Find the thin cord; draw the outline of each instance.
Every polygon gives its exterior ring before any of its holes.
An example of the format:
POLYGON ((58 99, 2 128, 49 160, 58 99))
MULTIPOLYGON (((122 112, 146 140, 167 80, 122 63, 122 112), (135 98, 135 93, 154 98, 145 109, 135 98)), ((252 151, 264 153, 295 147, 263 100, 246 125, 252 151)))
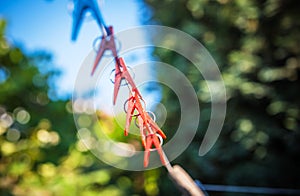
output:
POLYGON ((167 169, 169 173, 173 171, 173 168, 165 153, 163 150, 162 148, 162 150, 164 158, 164 160, 166 164, 164 165, 166 169, 167 169))
POLYGON ((221 185, 211 184, 202 184, 199 180, 195 180, 195 181, 199 188, 200 188, 205 191, 224 192, 246 193, 259 194, 281 195, 300 195, 300 190, 294 189, 275 188, 265 187, 244 186, 221 185))
POLYGON ((104 37, 111 35, 111 33, 105 22, 105 21, 102 15, 101 9, 104 3, 104 0, 100 2, 99 9, 99 16, 100 28, 104 37))
POLYGON ((108 36, 108 32, 107 32, 105 27, 103 26, 105 25, 101 25, 100 28, 102 33, 104 37, 107 37, 108 36))

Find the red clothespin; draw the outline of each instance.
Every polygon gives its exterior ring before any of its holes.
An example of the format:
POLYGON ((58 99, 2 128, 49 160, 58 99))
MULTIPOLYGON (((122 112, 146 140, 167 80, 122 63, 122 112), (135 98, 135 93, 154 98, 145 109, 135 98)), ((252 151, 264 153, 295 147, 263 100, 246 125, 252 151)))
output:
POLYGON ((142 142, 143 147, 145 148, 145 143, 146 129, 145 129, 142 116, 144 112, 144 110, 140 101, 139 93, 137 89, 133 89, 131 93, 131 95, 128 100, 127 103, 128 104, 126 118, 126 124, 124 132, 124 135, 127 136, 129 131, 130 123, 131 125, 132 117, 134 116, 134 112, 137 110, 139 113, 136 115, 138 119, 138 123, 139 125, 142 142))
POLYGON ((154 132, 159 134, 163 139, 166 139, 166 136, 156 123, 155 123, 148 113, 146 115, 147 122, 151 128, 154 132))
MULTIPOLYGON (((138 120, 138 123, 139 127, 142 140, 142 144, 145 149, 146 147, 146 139, 145 141, 147 134, 154 134, 154 133, 150 127, 149 124, 145 123, 145 121, 144 121, 142 116, 144 115, 139 115, 137 116, 138 120)), ((145 117, 144 118, 145 120, 145 117)))
POLYGON ((130 123, 131 125, 132 118, 134 114, 135 108, 136 110, 135 101, 135 97, 132 95, 128 100, 128 105, 126 117, 126 124, 124 132, 124 135, 127 136, 129 131, 130 123))
POLYGON ((156 123, 154 121, 148 113, 143 107, 141 102, 141 98, 137 96, 139 95, 139 93, 137 89, 134 89, 135 95, 136 95, 135 99, 136 103, 135 103, 137 111, 138 111, 140 118, 143 122, 143 127, 145 127, 149 134, 156 133, 157 133, 164 139, 166 139, 166 136, 156 123))
MULTIPOLYGON (((129 99, 128 100, 128 105, 126 117, 126 124, 124 132, 124 135, 127 136, 129 131, 130 126, 132 119, 133 115, 134 117, 134 113, 137 109, 137 111, 141 111, 142 109, 139 107, 142 106, 138 103, 137 99, 138 100, 136 96, 135 97, 136 92, 133 91, 132 93, 135 95, 131 95, 129 99)), ((146 139, 146 128, 143 121, 142 115, 138 114, 136 116, 138 119, 138 123, 140 131, 141 138, 143 147, 145 148, 146 146, 145 137, 146 139)))
POLYGON ((166 165, 166 163, 162 149, 162 148, 159 141, 158 136, 155 134, 150 134, 146 136, 146 146, 144 156, 144 167, 147 167, 149 163, 150 151, 151 148, 153 144, 154 145, 160 157, 161 161, 164 164, 162 165, 166 165))
POLYGON ((138 116, 139 124, 140 132, 141 130, 142 143, 145 148, 144 163, 144 167, 147 167, 149 162, 150 152, 151 146, 152 148, 153 144, 158 153, 160 157, 161 161, 165 166, 166 163, 163 154, 162 148, 158 138, 157 133, 164 139, 166 138, 165 134, 161 131, 157 124, 153 121, 149 114, 145 111, 143 114, 138 116))
POLYGON ((137 115, 138 120, 138 123, 140 131, 141 138, 143 147, 146 148, 146 143, 145 138, 146 140, 146 133, 147 135, 146 131, 146 127, 144 127, 143 119, 142 118, 140 114, 138 117, 137 115))
MULTIPOLYGON (((121 83, 122 79, 125 79, 129 84, 132 88, 133 90, 137 89, 135 84, 127 68, 123 59, 124 58, 118 58, 117 56, 116 61, 115 74, 114 91, 113 104, 115 105, 116 100, 121 83)), ((139 97, 141 97, 140 93, 136 90, 136 94, 137 93, 139 97)))
POLYGON ((145 110, 142 105, 141 100, 138 89, 133 89, 132 91, 132 95, 129 99, 128 102, 128 106, 126 120, 125 135, 128 134, 129 127, 135 110, 139 111, 138 112, 137 116, 139 125, 142 142, 143 147, 144 145, 145 151, 144 162, 144 166, 147 167, 148 165, 151 147, 154 145, 158 153, 163 164, 165 164, 165 161, 160 143, 157 135, 155 134, 159 134, 165 140, 166 136, 145 110))
POLYGON ((111 50, 114 58, 117 60, 117 52, 114 37, 113 28, 111 25, 109 28, 111 34, 109 35, 103 35, 101 39, 101 43, 100 43, 98 51, 96 57, 91 74, 92 75, 93 75, 100 61, 103 56, 104 52, 107 50, 111 50))
POLYGON ((144 166, 147 167, 149 162, 150 152, 151 147, 154 145, 155 149, 157 150, 161 160, 164 165, 166 164, 163 153, 157 134, 158 134, 164 139, 167 137, 153 120, 144 108, 141 102, 143 100, 130 74, 129 73, 123 58, 118 58, 117 56, 116 60, 115 77, 114 90, 113 105, 115 103, 118 93, 122 79, 124 79, 128 82, 131 87, 131 94, 128 100, 128 104, 126 118, 126 124, 124 132, 125 136, 127 136, 129 131, 130 125, 135 111, 138 112, 137 116, 143 145, 145 148, 144 162, 144 166))
POLYGON ((140 94, 138 90, 136 89, 132 89, 131 94, 131 95, 128 100, 127 103, 128 104, 126 118, 126 124, 124 133, 126 137, 128 135, 129 129, 132 119, 132 118, 134 115, 135 110, 136 110, 140 113, 136 115, 140 115, 143 110, 142 105, 140 102, 141 97, 139 97, 140 94))

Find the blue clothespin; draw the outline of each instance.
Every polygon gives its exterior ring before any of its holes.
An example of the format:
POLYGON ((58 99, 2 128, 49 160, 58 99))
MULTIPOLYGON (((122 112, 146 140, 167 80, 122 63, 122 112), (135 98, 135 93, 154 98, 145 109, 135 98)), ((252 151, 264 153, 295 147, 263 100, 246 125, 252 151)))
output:
POLYGON ((78 35, 79 29, 81 25, 84 15, 87 12, 85 11, 90 11, 93 16, 100 27, 102 30, 102 27, 105 32, 107 37, 108 36, 111 35, 110 29, 107 27, 102 16, 99 8, 95 0, 74 0, 73 22, 72 31, 72 40, 75 41, 78 35))

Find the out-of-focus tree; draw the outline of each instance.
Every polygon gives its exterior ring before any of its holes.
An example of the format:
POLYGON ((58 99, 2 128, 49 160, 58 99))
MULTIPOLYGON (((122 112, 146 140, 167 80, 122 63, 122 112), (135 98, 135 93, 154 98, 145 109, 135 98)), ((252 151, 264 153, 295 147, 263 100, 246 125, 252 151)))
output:
MULTIPOLYGON (((5 36, 5 28, 6 24, 5 20, 0 20, 0 195, 107 195, 115 196, 120 195, 130 195, 137 194, 156 195, 158 191, 157 183, 159 176, 156 170, 145 172, 132 172, 120 170, 107 165, 97 159, 76 135, 77 133, 73 117, 72 102, 55 99, 55 88, 53 81, 59 73, 51 63, 51 55, 46 52, 36 52, 32 54, 26 54, 21 48, 9 43, 5 36)), ((102 114, 99 110, 99 117, 104 125, 109 129, 115 129, 114 121, 112 117, 102 114)), ((116 132, 114 137, 118 138, 124 132, 116 132)), ((102 129, 95 125, 96 132, 102 129)))
MULTIPOLYGON (((164 62, 169 63, 180 69, 189 78, 198 94, 202 117, 197 137, 185 153, 179 157, 176 161, 184 166, 195 177, 206 183, 217 183, 239 185, 300 188, 300 155, 300 110, 300 93, 299 89, 300 83, 299 75, 300 71, 300 23, 298 19, 300 15, 300 2, 291 0, 257 0, 253 1, 241 0, 218 0, 214 1, 204 0, 144 0, 148 6, 146 10, 150 17, 143 22, 165 25, 176 28, 188 33, 200 41, 208 49, 219 65, 227 89, 227 117, 221 135, 212 150, 202 158, 198 156, 199 143, 206 129, 208 120, 205 116, 210 115, 210 101, 207 94, 205 81, 193 74, 194 66, 188 62, 181 61, 179 55, 166 50, 158 49, 153 53, 164 62)), ((176 97, 164 90, 164 99, 166 105, 174 104, 176 97)), ((161 190, 163 194, 173 190, 167 187, 167 179, 162 179, 161 190)), ((169 122, 173 122, 179 116, 175 114, 180 112, 179 107, 173 115, 168 113, 169 122)), ((174 130, 173 124, 167 124, 165 130, 174 130)))

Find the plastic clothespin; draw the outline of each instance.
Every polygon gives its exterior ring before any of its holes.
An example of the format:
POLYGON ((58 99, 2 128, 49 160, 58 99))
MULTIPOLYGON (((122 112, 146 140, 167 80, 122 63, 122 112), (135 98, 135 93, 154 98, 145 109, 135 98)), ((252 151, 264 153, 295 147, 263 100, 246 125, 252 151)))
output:
POLYGON ((133 94, 128 100, 128 107, 126 117, 126 124, 124 132, 124 135, 127 136, 129 131, 129 129, 132 119, 134 112, 136 108, 135 103, 135 98, 133 94))
POLYGON ((154 133, 150 127, 149 124, 145 123, 144 119, 146 119, 145 115, 139 115, 137 116, 138 120, 138 123, 140 131, 142 142, 143 147, 146 149, 146 139, 147 133, 150 134, 154 134, 154 133))
MULTIPOLYGON (((142 121, 143 126, 142 124, 143 129, 145 128, 149 135, 150 134, 157 133, 164 139, 166 139, 166 136, 156 123, 154 121, 148 113, 148 112, 144 110, 140 101, 137 97, 136 99, 136 103, 137 107, 136 107, 139 113, 140 118, 137 119, 140 121, 142 121)), ((140 124, 139 127, 141 128, 140 124)))
POLYGON ((142 143, 144 138, 144 144, 143 144, 145 148, 144 163, 144 167, 147 167, 149 162, 150 152, 151 146, 152 148, 153 144, 158 153, 163 164, 164 165, 166 164, 163 153, 161 145, 158 138, 157 133, 164 139, 166 138, 166 135, 162 132, 158 126, 152 119, 146 111, 145 111, 143 115, 140 115, 140 118, 137 120, 141 121, 139 124, 140 130, 144 135, 142 138, 142 143))
POLYGON ((143 147, 146 148, 146 139, 145 141, 146 137, 146 128, 144 126, 143 120, 140 115, 136 117, 138 118, 138 124, 140 129, 140 133, 143 147))
POLYGON ((138 112, 137 116, 142 139, 143 146, 146 147, 145 144, 145 138, 147 134, 153 134, 158 133, 165 140, 166 136, 163 132, 153 120, 148 113, 143 107, 141 101, 140 93, 139 93, 138 89, 133 89, 131 93, 132 95, 129 97, 128 102, 125 131, 124 132, 125 136, 127 136, 129 131, 129 129, 135 110, 139 111, 138 112))
POLYGON ((150 134, 146 136, 146 144, 144 156, 144 167, 147 167, 149 163, 150 151, 150 150, 153 144, 154 145, 158 153, 163 164, 164 165, 166 165, 166 160, 165 162, 164 156, 161 145, 160 144, 158 137, 156 134, 150 134))
POLYGON ((111 26, 110 25, 109 29, 111 33, 109 36, 103 35, 101 39, 101 43, 100 43, 98 51, 96 57, 93 67, 91 75, 93 75, 100 61, 103 56, 103 55, 106 50, 110 50, 112 53, 114 58, 115 58, 117 64, 117 57, 118 59, 117 52, 114 38, 113 27, 111 26))
POLYGON ((125 79, 129 84, 132 88, 132 89, 136 91, 137 95, 135 95, 141 97, 140 93, 136 90, 134 89, 137 89, 135 84, 127 68, 123 59, 124 58, 118 58, 117 56, 116 61, 115 76, 114 89, 113 104, 115 105, 116 100, 121 83, 122 79, 125 79))
POLYGON ((138 89, 134 88, 136 89, 132 89, 131 94, 131 95, 128 100, 128 105, 126 117, 126 124, 124 133, 126 137, 128 135, 129 129, 132 119, 132 118, 134 115, 135 110, 136 110, 140 113, 136 115, 138 116, 142 116, 141 115, 144 111, 144 110, 140 101, 141 98, 138 89))
POLYGON ((157 133, 164 139, 166 139, 166 136, 163 132, 153 120, 149 115, 147 112, 146 116, 147 122, 155 133, 157 133))
POLYGON ((84 16, 87 11, 90 11, 93 16, 98 24, 101 29, 103 27, 106 32, 107 35, 111 35, 111 31, 110 30, 106 25, 102 16, 99 8, 95 0, 74 0, 73 22, 72 31, 72 39, 74 42, 77 38, 80 27, 84 16))
POLYGON ((166 136, 161 130, 158 126, 153 120, 147 112, 145 112, 143 116, 142 115, 140 119, 138 119, 143 121, 143 123, 141 123, 140 128, 144 129, 144 126, 148 133, 149 134, 145 135, 145 145, 144 163, 144 167, 147 167, 149 162, 150 150, 153 145, 157 151, 160 157, 160 159, 164 166, 166 163, 162 149, 161 145, 158 138, 157 133, 164 139, 166 139, 166 136))
MULTIPOLYGON (((165 134, 161 131, 157 124, 153 121, 149 114, 142 108, 142 104, 138 98, 136 98, 136 103, 135 101, 136 108, 139 112, 138 116, 138 120, 142 141, 142 143, 145 149, 144 162, 144 167, 147 167, 149 162, 150 152, 151 147, 154 145, 160 157, 161 161, 164 165, 166 164, 163 153, 162 148, 157 135, 156 136, 157 132, 161 137, 165 139, 166 138, 165 134)), ((127 111, 127 115, 129 114, 127 111)))

